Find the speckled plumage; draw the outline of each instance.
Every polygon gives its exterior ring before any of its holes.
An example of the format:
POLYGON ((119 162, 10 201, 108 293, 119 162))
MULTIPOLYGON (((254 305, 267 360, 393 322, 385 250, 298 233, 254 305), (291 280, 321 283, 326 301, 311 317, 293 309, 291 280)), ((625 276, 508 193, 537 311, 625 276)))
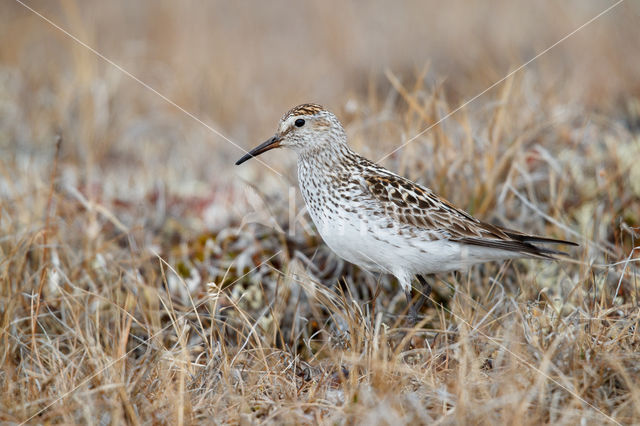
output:
POLYGON ((299 185, 310 215, 327 245, 342 258, 368 270, 394 274, 407 294, 409 303, 412 278, 417 277, 422 284, 428 287, 422 275, 464 269, 475 263, 523 257, 553 259, 553 255, 561 252, 537 246, 532 243, 574 243, 529 235, 482 222, 450 204, 429 189, 388 171, 354 152, 348 147, 346 133, 336 117, 320 105, 304 104, 291 109, 283 116, 275 136, 243 157, 238 164, 269 149, 281 146, 292 148, 298 155, 298 173, 299 185))

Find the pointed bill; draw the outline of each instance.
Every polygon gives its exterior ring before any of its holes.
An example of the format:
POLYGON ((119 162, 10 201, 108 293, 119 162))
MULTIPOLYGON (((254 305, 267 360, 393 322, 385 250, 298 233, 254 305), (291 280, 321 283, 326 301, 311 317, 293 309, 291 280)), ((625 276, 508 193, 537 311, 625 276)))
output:
POLYGON ((281 138, 277 135, 273 136, 273 137, 259 145, 250 151, 236 162, 235 165, 239 165, 254 157, 255 157, 265 152, 280 146, 281 138))

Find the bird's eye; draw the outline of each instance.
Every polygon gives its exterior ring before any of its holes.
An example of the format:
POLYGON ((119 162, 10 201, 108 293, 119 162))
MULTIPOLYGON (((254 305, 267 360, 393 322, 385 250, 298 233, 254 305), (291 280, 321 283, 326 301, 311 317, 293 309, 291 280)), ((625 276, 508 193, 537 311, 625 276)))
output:
POLYGON ((297 119, 294 124, 295 124, 296 127, 300 127, 304 126, 305 122, 305 120, 303 119, 297 119))

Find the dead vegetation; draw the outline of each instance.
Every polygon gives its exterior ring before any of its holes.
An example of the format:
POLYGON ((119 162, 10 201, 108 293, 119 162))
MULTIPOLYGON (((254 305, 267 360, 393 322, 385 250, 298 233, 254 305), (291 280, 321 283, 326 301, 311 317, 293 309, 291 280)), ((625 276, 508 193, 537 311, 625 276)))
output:
POLYGON ((254 6, 160 3, 121 9, 114 5, 68 2, 30 5, 246 149, 269 135, 281 113, 299 101, 316 101, 327 105, 345 121, 353 148, 375 161, 419 134, 417 138, 383 160, 384 165, 433 188, 452 202, 488 221, 581 243, 566 262, 521 261, 475 267, 467 273, 439 276, 419 327, 404 328, 404 298, 393 279, 369 275, 339 260, 323 245, 301 208, 291 154, 266 154, 263 159, 273 170, 257 164, 237 170, 231 164, 242 152, 16 3, 0 19, 0 336, 0 420, 4 423, 71 423, 508 424, 640 423, 640 366, 638 248, 640 233, 640 103, 637 5, 624 3, 458 112, 457 107, 601 11, 601 3, 494 4, 492 18, 479 5, 410 2, 390 10, 386 2, 363 10, 343 4, 254 6), (295 17, 291 29, 270 25, 286 12, 295 17), (537 31, 532 19, 544 23, 545 32, 537 31))

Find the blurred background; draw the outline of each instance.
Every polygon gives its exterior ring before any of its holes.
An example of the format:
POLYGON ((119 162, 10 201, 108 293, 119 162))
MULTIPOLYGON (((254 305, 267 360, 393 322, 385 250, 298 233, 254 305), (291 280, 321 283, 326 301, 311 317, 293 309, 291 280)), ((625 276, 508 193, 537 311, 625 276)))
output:
MULTIPOLYGON (((474 96, 615 3, 604 1, 512 1, 472 2, 404 1, 391 5, 386 2, 271 2, 165 1, 111 2, 65 0, 60 2, 28 1, 24 3, 247 150, 271 135, 281 115, 297 103, 319 102, 335 112, 347 124, 351 138, 366 146, 365 153, 375 160, 431 124, 428 119, 410 128, 397 122, 395 129, 380 130, 392 109, 407 109, 407 102, 394 90, 390 75, 409 91, 421 90, 446 101, 448 110, 474 96)), ((109 188, 109 174, 134 180, 130 185, 113 184, 115 193, 160 180, 170 186, 189 181, 205 183, 271 173, 256 161, 240 170, 231 165, 243 152, 16 2, 5 1, 0 19, 0 54, 1 150, 5 160, 18 154, 51 159, 51 149, 56 133, 64 137, 62 161, 77 164, 78 179, 96 179, 109 188)), ((626 100, 636 98, 640 89, 640 47, 638 29, 640 5, 627 0, 591 23, 516 74, 518 81, 526 80, 528 95, 562 107, 583 106, 591 111, 612 111, 624 115, 626 100)), ((279 152, 267 155, 262 159, 285 176, 292 177, 292 154, 279 152)), ((494 101, 503 83, 473 102, 465 111, 481 111, 494 101)), ((411 143, 417 146, 429 144, 429 133, 411 143)), ((445 115, 441 110, 431 120, 445 115)), ((507 109, 505 120, 513 120, 507 109)))

